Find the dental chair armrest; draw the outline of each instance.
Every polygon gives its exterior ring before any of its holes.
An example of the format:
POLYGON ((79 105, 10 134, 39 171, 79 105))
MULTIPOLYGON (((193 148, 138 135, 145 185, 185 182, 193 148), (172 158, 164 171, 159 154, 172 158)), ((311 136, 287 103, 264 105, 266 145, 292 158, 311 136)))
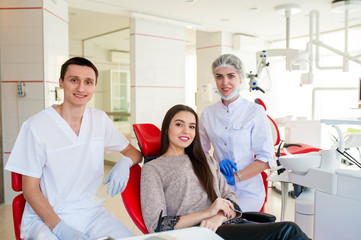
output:
POLYGON ((276 217, 274 215, 266 213, 260 212, 243 212, 242 214, 242 218, 247 219, 245 220, 252 221, 262 223, 270 222, 274 222, 276 221, 276 217))

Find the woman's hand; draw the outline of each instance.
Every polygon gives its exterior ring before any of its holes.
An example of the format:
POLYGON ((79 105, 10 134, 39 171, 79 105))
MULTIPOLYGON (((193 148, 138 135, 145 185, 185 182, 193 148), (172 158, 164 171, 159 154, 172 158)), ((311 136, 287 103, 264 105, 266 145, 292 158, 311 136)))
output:
POLYGON ((214 232, 218 229, 219 226, 221 226, 225 218, 226 217, 219 213, 208 219, 203 220, 200 225, 200 227, 207 228, 214 232))
POLYGON ((226 176, 232 176, 234 171, 238 171, 236 164, 236 163, 228 159, 224 159, 219 163, 220 169, 221 172, 226 176))
POLYGON ((181 216, 174 229, 180 229, 193 226, 198 224, 202 227, 208 228, 214 231, 224 222, 236 216, 236 213, 233 211, 234 207, 232 203, 228 200, 221 198, 217 198, 209 208, 202 211, 193 213, 186 215, 181 216))
POLYGON ((219 198, 216 199, 211 206, 207 209, 209 213, 209 216, 212 217, 216 215, 220 212, 222 212, 223 216, 227 218, 227 219, 232 217, 233 210, 234 206, 233 205, 230 201, 219 197, 219 198))

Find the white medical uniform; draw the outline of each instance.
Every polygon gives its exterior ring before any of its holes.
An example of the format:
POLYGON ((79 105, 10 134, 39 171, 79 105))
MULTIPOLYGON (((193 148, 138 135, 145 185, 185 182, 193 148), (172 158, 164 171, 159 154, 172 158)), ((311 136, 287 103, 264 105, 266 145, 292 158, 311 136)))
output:
MULTIPOLYGON (((237 169, 240 170, 246 167, 257 159, 264 162, 268 162, 271 168, 272 165, 274 150, 270 128, 269 121, 262 106, 248 101, 239 96, 232 104, 231 102, 227 108, 221 101, 205 108, 201 116, 200 123, 200 133, 201 141, 204 152, 208 155, 212 145, 214 149, 214 156, 218 162, 227 159, 234 161, 237 165, 237 169)), ((264 186, 261 173, 251 178, 236 183, 231 189, 236 192, 239 199, 240 208, 244 211, 259 211, 263 204, 265 195, 264 186)))
MULTIPOLYGON (((56 214, 69 225, 93 238, 108 235, 117 238, 135 235, 116 218, 103 208, 104 199, 99 198, 96 194, 104 176, 104 151, 115 151, 120 152, 128 146, 129 142, 116 128, 108 116, 102 111, 86 107, 78 137, 65 120, 59 115, 53 107, 49 107, 24 122, 5 168, 6 170, 37 178, 40 178, 40 187, 41 191, 49 202, 56 214)), ((47 229, 51 236, 51 229, 37 226, 37 224, 44 224, 27 202, 23 214, 21 230, 22 237, 34 235, 31 231, 35 229, 47 229)))

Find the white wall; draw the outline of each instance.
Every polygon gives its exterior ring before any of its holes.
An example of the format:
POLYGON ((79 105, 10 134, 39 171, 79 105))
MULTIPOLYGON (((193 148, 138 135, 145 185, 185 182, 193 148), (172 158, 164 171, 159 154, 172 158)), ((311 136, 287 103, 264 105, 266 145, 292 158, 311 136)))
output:
MULTIPOLYGON (((197 63, 196 46, 192 44, 193 45, 187 45, 186 48, 185 70, 185 104, 191 107, 195 110, 197 109, 195 103, 196 99, 197 85, 197 63)), ((195 43, 195 38, 194 41, 195 43)))
POLYGON ((205 107, 219 100, 218 94, 215 93, 216 87, 214 79, 212 75, 211 65, 214 60, 222 54, 226 53, 230 53, 232 50, 232 34, 223 32, 218 32, 212 33, 200 31, 197 31, 196 38, 197 67, 197 90, 196 97, 197 113, 200 115, 205 107))
MULTIPOLYGON (((68 19, 66 2, 61 0, 57 1, 45 1, 35 0, 23 1, 19 0, 9 1, 0 1, 0 26, 1 50, 0 54, 1 60, 1 86, 3 151, 4 164, 6 164, 22 124, 28 118, 51 104, 56 103, 54 91, 58 82, 60 65, 68 56, 68 19), (22 97, 17 96, 17 81, 25 82, 26 96, 22 97)), ((10 173, 4 170, 4 177, 5 203, 9 204, 15 195, 10 186, 10 173)))
POLYGON ((151 22, 147 22, 139 19, 131 19, 130 29, 131 43, 131 123, 152 123, 160 127, 164 116, 168 109, 176 104, 185 104, 185 53, 186 49, 185 44, 185 29, 182 27, 174 26, 167 24, 151 22))

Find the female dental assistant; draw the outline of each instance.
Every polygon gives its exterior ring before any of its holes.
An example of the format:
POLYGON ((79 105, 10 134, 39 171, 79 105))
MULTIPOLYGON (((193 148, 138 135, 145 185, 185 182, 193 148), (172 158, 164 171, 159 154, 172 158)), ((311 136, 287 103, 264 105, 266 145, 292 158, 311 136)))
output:
POLYGON ((47 108, 24 122, 5 168, 7 170, 22 174, 23 191, 26 202, 21 225, 21 237, 27 239, 93 239, 107 235, 118 238, 134 235, 119 219, 112 216, 110 212, 103 208, 102 199, 97 198, 96 194, 104 176, 104 151, 119 151, 124 155, 111 170, 105 183, 109 183, 107 192, 113 196, 123 191, 129 178, 129 169, 133 164, 141 161, 141 155, 116 128, 107 115, 102 111, 86 106, 95 92, 98 74, 96 67, 87 59, 76 57, 68 60, 62 65, 59 83, 64 92, 64 102, 60 105, 55 105, 47 108))
POLYGON ((219 163, 221 171, 230 185, 232 190, 237 193, 240 208, 244 211, 259 211, 263 205, 265 194, 262 178, 260 173, 272 166, 273 156, 274 152, 269 123, 263 108, 259 105, 248 101, 240 96, 239 92, 239 88, 244 76, 244 70, 242 62, 237 56, 230 54, 223 54, 212 63, 212 69, 219 95, 221 96, 221 101, 205 108, 202 114, 200 122, 200 131, 201 141, 204 152, 208 155, 212 145, 214 149, 214 155, 219 163))

